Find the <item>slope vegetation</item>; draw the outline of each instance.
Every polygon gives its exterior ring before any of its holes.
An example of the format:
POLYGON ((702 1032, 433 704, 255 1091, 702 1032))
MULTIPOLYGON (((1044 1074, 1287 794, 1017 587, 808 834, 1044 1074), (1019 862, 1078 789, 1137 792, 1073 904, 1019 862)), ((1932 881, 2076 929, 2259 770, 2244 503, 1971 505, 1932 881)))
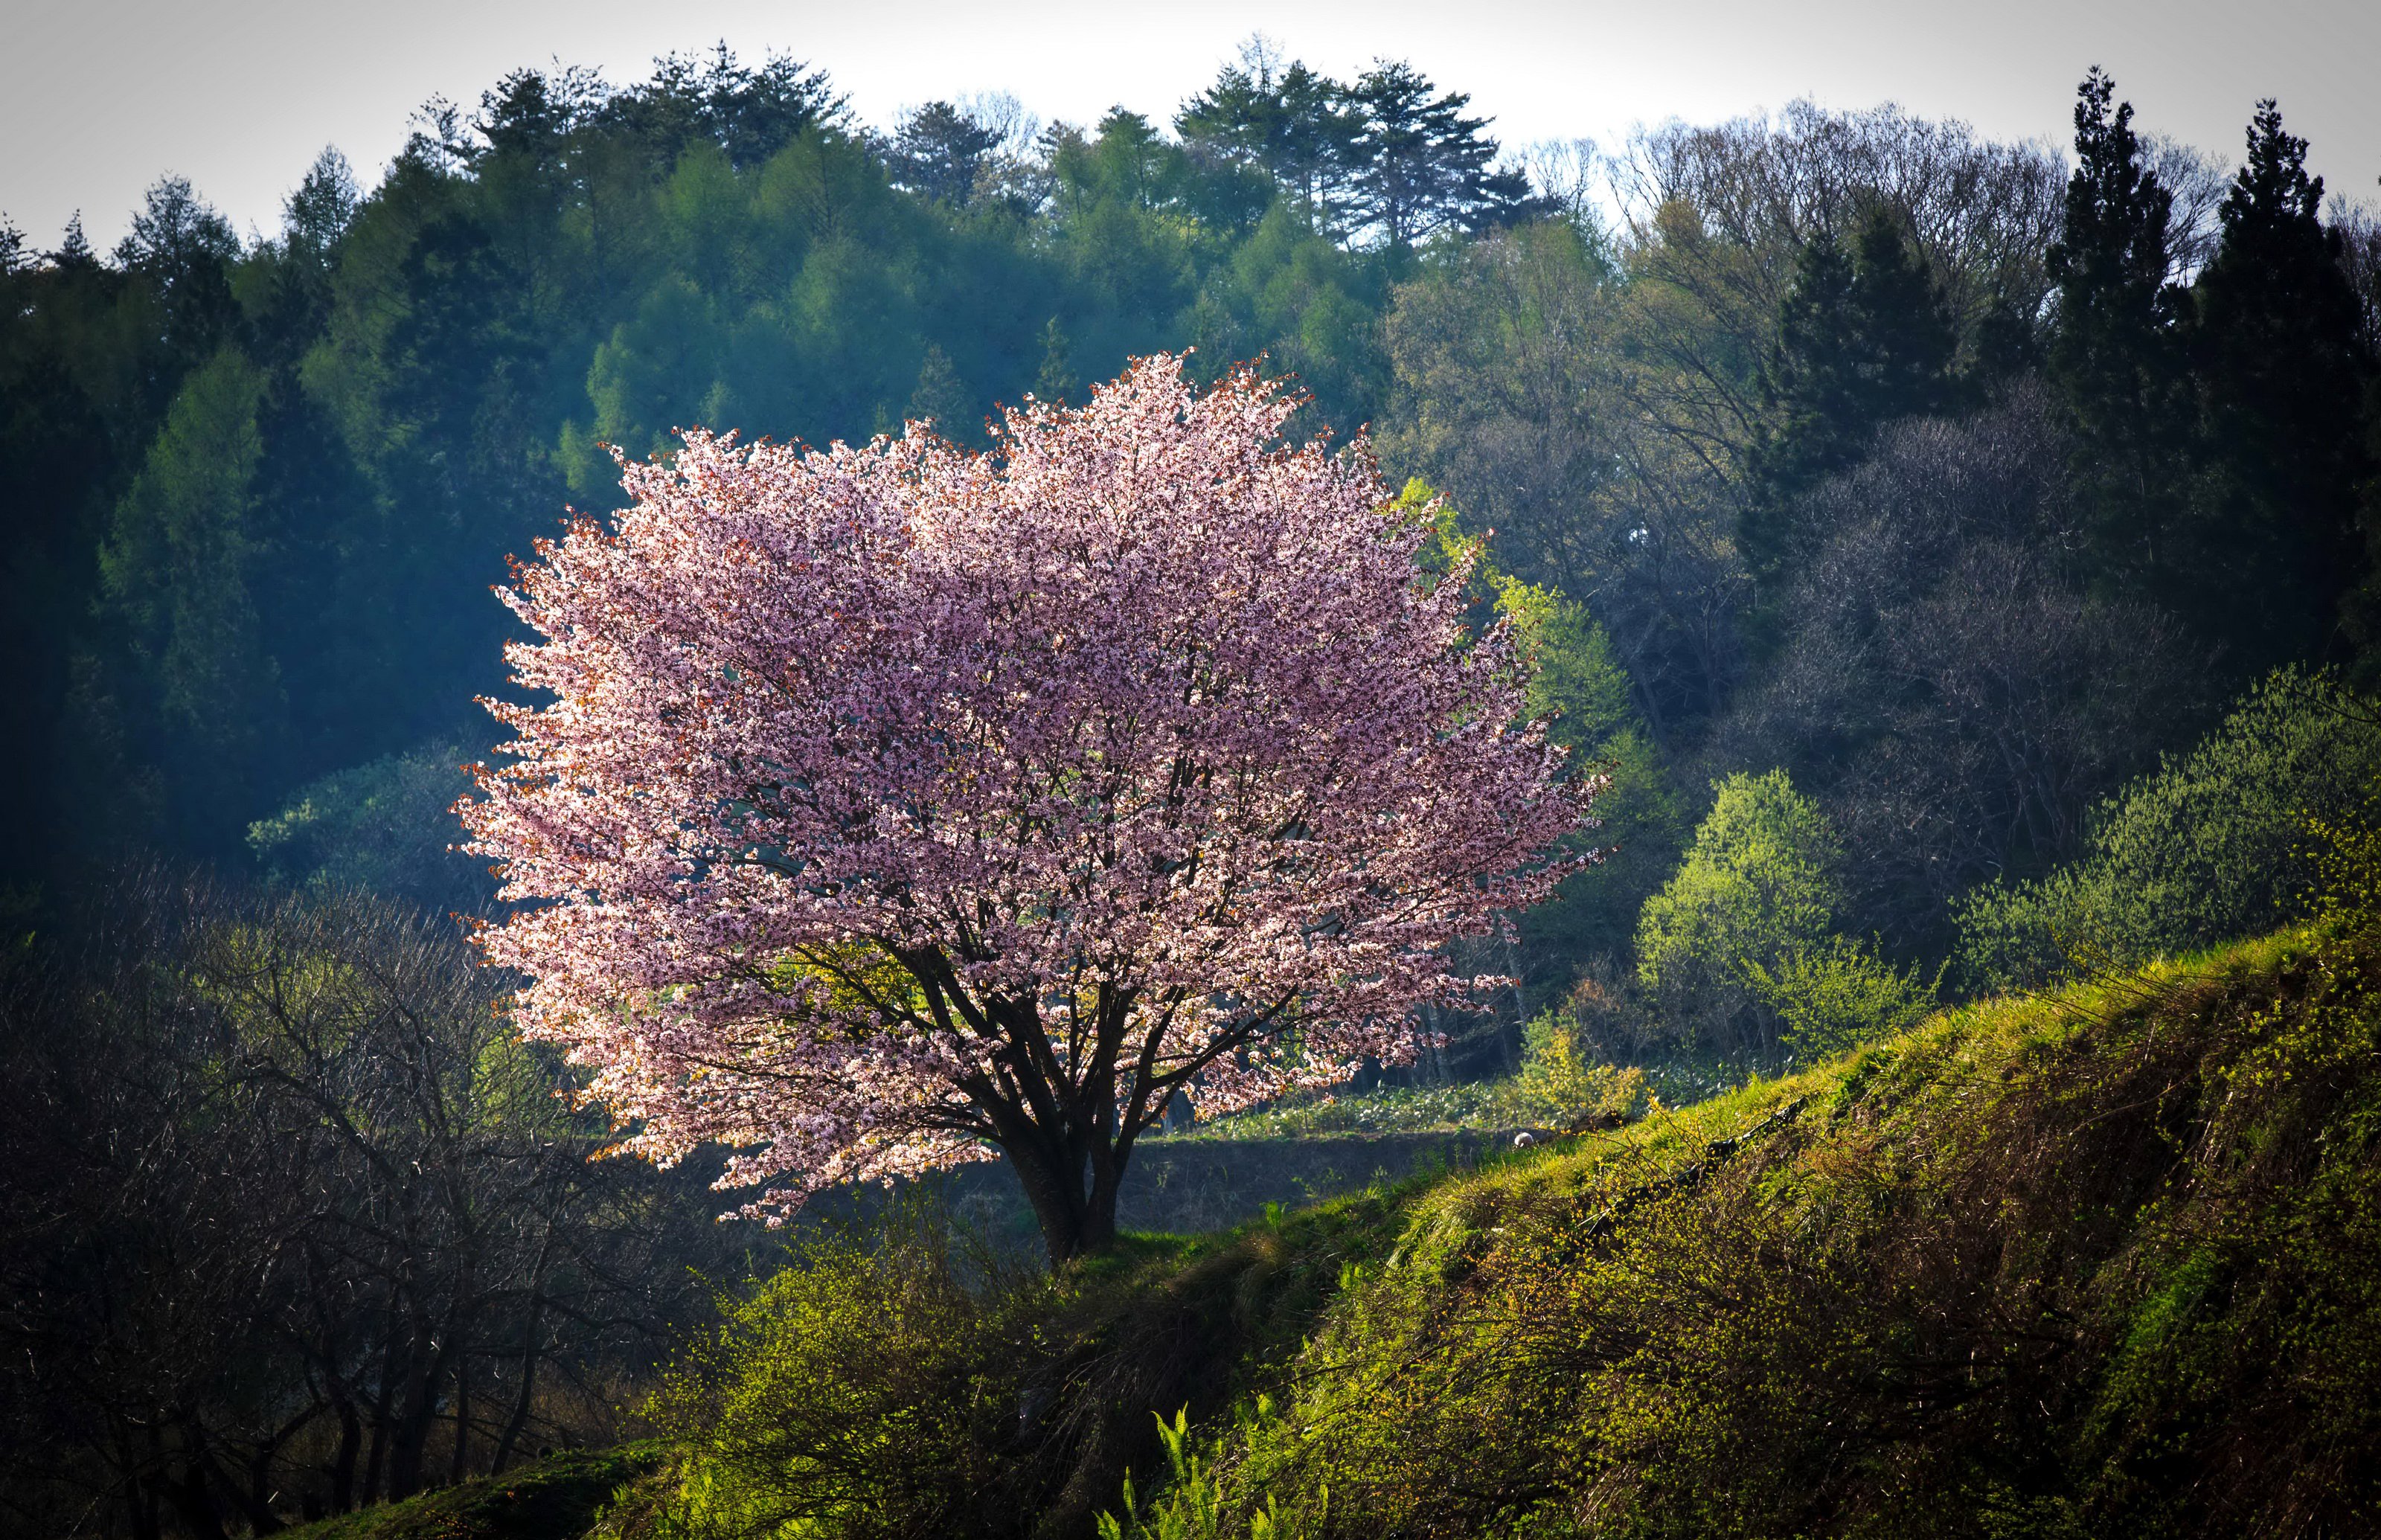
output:
POLYGON ((1956 1011, 1823 1068, 1435 1190, 1417 1202, 1387 1262, 1349 1289, 1270 1399, 1220 1437, 1178 1443, 1173 1486, 1140 1522, 1149 1534, 1765 1535, 2304 1535, 2373 1533, 2381 1510, 2381 1067, 2373 939, 2339 929, 2295 934, 2066 991, 1956 1011))
POLYGON ((1419 1179, 1193 1242, 1151 1237, 1059 1281, 956 1265, 915 1226, 810 1243, 692 1358, 654 1413, 674 1436, 662 1469, 625 1493, 596 1528, 603 1534, 1464 1535, 2345 1535, 2375 1533, 2381 1508, 2381 945, 2367 927, 2336 923, 2064 990, 1963 1008, 1800 1075, 1472 1170, 1419 1179))

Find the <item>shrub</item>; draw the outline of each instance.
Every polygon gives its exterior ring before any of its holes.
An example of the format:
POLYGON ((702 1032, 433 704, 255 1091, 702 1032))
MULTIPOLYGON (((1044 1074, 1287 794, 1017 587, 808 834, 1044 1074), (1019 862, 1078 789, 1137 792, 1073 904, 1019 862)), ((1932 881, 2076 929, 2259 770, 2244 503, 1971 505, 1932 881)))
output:
POLYGON ((1723 1053, 1775 1045, 1777 1021, 1748 983, 1747 967, 1777 968, 1789 957, 1825 941, 1842 898, 1837 874, 1843 855, 1838 837, 1816 804, 1795 790, 1783 770, 1757 776, 1737 774, 1716 785, 1716 799, 1676 874, 1643 907, 1636 936, 1640 981, 1678 1025, 1723 1053))
POLYGON ((874 1228, 821 1231, 793 1244, 784 1265, 745 1299, 728 1306, 719 1329, 694 1348, 648 1409, 674 1452, 646 1533, 673 1540, 788 1534, 880 1536, 982 1532, 963 1522, 967 1504, 1002 1485, 997 1455, 1020 1418, 1002 1326, 1046 1288, 986 1250, 962 1260, 945 1217, 930 1202, 913 1197, 890 1204, 874 1228))
POLYGON ((1745 973, 1754 996, 1781 1019, 1783 1043, 1804 1060, 1828 1057, 1871 1039, 1903 1031, 1916 1024, 1936 1005, 1936 981, 1924 979, 1916 964, 1901 970, 1862 943, 1838 936, 1790 953, 1773 965, 1748 960, 1745 973))
POLYGON ((2328 677, 2284 669, 2259 685, 2194 750, 2128 786, 2100 807, 2082 858, 2034 881, 1986 886, 1959 905, 1959 968, 1967 984, 1981 990, 2039 985, 2081 963, 2123 967, 2271 929, 2302 912, 2314 874, 2306 833, 2308 820, 2344 817, 2381 775, 2381 715, 2328 677))

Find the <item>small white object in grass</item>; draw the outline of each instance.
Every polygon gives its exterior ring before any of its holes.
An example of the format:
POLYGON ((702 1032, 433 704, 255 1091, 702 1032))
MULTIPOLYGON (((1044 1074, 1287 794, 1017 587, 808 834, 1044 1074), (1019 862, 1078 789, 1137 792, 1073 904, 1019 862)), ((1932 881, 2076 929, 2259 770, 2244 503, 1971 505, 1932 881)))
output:
POLYGON ((1516 1149, 1526 1149, 1532 1147, 1538 1142, 1531 1131, 1523 1131, 1516 1135, 1513 1143, 1516 1149))

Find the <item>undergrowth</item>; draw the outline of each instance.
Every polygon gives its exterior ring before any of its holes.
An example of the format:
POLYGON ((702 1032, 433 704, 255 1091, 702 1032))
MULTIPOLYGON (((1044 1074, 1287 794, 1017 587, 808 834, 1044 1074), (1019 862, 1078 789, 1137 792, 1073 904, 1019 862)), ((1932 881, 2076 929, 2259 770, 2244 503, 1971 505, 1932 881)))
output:
POLYGON ((2381 1066, 2380 952, 2369 927, 2337 916, 2325 926, 2034 997, 1960 1009, 1821 1068, 1436 1189, 1413 1205, 1395 1248, 1336 1302, 1311 1344, 1235 1416, 1168 1441, 1169 1484, 1109 1526, 1118 1535, 2078 1536, 2371 1534, 2381 1505, 2381 1066))

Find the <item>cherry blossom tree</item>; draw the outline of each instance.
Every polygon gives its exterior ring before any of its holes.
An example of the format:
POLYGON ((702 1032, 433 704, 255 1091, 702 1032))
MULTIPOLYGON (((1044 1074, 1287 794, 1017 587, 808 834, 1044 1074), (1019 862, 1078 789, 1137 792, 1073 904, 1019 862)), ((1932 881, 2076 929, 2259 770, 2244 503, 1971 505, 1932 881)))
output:
POLYGON ((1599 783, 1571 774, 1522 706, 1527 664, 1501 626, 1466 643, 1463 562, 1432 579, 1417 564, 1429 531, 1390 501, 1368 454, 1279 443, 1296 398, 1244 370, 1201 396, 1172 356, 1142 360, 1079 411, 1034 404, 1007 415, 992 453, 970 456, 914 423, 903 437, 820 452, 691 433, 673 460, 625 469, 631 506, 609 524, 580 516, 502 596, 543 640, 510 648, 515 681, 549 703, 489 703, 519 738, 458 809, 519 908, 481 935, 487 958, 528 976, 516 1008, 526 1032, 566 1044, 639 1153, 667 1163, 709 1140, 736 1149, 725 1184, 763 1189, 743 1212, 777 1219, 821 1188, 1005 1155, 1014 1164, 1056 1261, 1107 1244, 1129 1151, 1180 1094, 1203 1117, 1410 1057, 1417 1005, 1461 1006, 1488 983, 1450 972, 1448 943, 1492 932, 1591 855, 1566 849, 1599 783))

